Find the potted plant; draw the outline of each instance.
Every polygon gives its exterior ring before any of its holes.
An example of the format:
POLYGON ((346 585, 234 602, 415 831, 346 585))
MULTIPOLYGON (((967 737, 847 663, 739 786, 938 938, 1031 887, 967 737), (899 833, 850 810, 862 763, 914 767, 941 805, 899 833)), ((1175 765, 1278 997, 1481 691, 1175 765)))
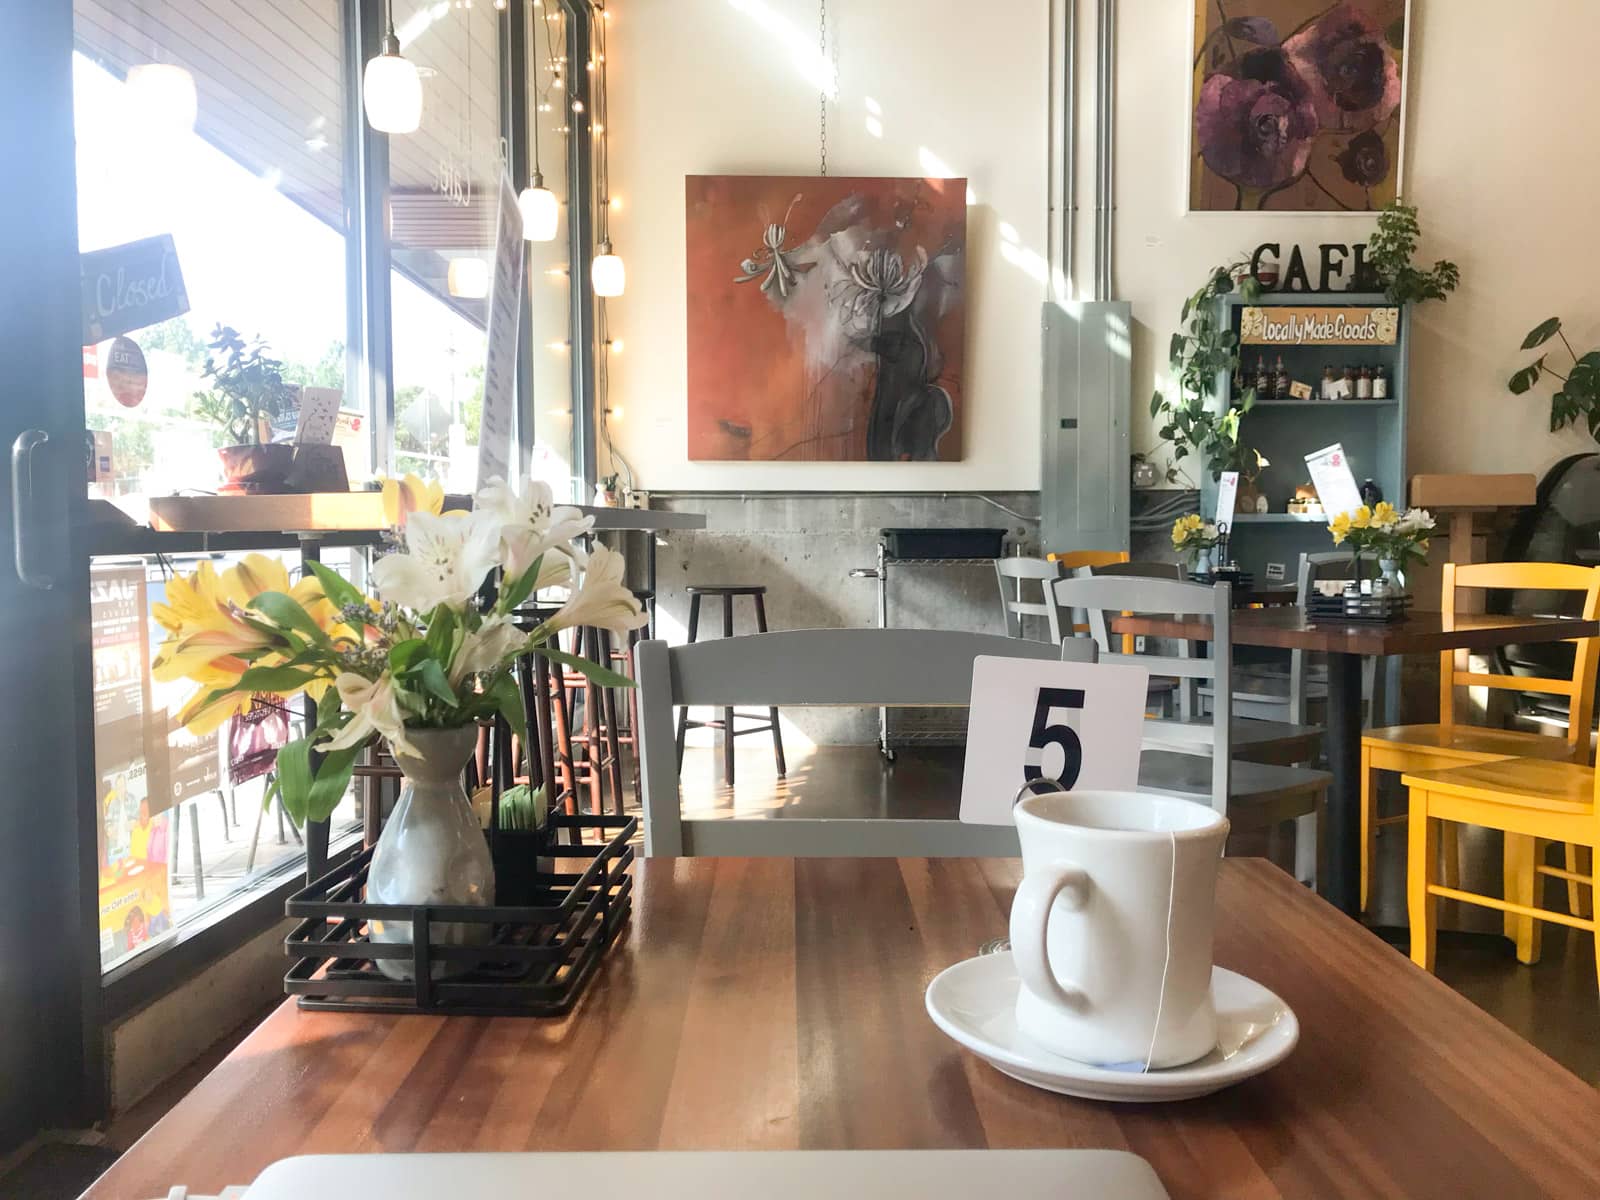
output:
MULTIPOLYGON (((1178 393, 1172 400, 1159 390, 1153 394, 1149 414, 1161 420, 1160 437, 1173 443, 1173 457, 1175 464, 1192 452, 1202 458, 1213 479, 1251 460, 1251 452, 1238 441, 1240 418, 1253 407, 1256 398, 1255 387, 1244 387, 1223 408, 1212 407, 1218 377, 1231 377, 1239 365, 1239 335, 1222 325, 1215 300, 1234 291, 1238 264, 1213 269, 1204 285, 1184 302, 1180 318, 1182 329, 1173 335, 1169 347, 1169 362, 1178 393)), ((1246 273, 1236 287, 1247 301, 1258 298, 1262 287, 1256 278, 1246 273)))
POLYGON ((1360 563, 1364 554, 1377 560, 1382 577, 1396 594, 1405 590, 1402 572, 1409 560, 1425 561, 1435 521, 1427 509, 1411 508, 1402 513, 1389 503, 1380 501, 1375 507, 1361 505, 1353 512, 1341 512, 1330 519, 1328 529, 1335 545, 1349 544, 1355 555, 1357 578, 1361 573, 1360 563))
POLYGON ((1459 284, 1459 268, 1448 260, 1437 260, 1431 270, 1423 270, 1413 266, 1411 261, 1420 235, 1417 207, 1403 204, 1397 197, 1383 208, 1378 217, 1376 230, 1367 244, 1365 256, 1365 278, 1359 282, 1361 286, 1383 290, 1387 299, 1396 304, 1446 298, 1459 284))
POLYGON ((220 427, 229 442, 218 449, 225 479, 220 491, 226 494, 270 494, 282 491, 294 458, 291 444, 270 442, 270 428, 273 420, 293 412, 297 389, 283 378, 283 362, 267 356, 265 342, 259 338, 247 343, 233 327, 218 325, 214 328, 202 374, 211 386, 209 391, 196 394, 196 412, 220 427))
POLYGON ((619 478, 617 474, 610 474, 599 479, 596 484, 595 493, 595 504, 600 507, 619 507, 621 503, 621 492, 619 486, 619 478))
MULTIPOLYGON (((557 649, 556 634, 570 626, 606 629, 619 639, 645 622, 639 602, 623 584, 624 558, 601 545, 585 556, 573 542, 590 531, 593 520, 571 507, 554 507, 549 487, 531 482, 522 496, 495 479, 478 492, 471 513, 441 514, 442 493, 409 478, 394 492, 405 510, 395 550, 377 560, 371 572, 377 595, 369 595, 326 567, 310 561, 311 574, 291 586, 281 563, 257 554, 219 575, 205 562, 196 574, 168 581, 168 601, 153 614, 167 633, 151 669, 157 680, 193 679, 199 686, 178 719, 195 733, 214 729, 261 691, 287 696, 303 692, 317 701, 314 726, 278 751, 274 790, 295 822, 326 820, 344 795, 358 754, 372 741, 385 739, 406 780, 375 849, 368 873, 367 901, 379 904, 493 905, 496 883, 489 849, 462 785, 462 770, 477 741, 477 723, 500 713, 527 745, 524 703, 510 664, 525 654, 543 655, 607 687, 630 686, 627 677, 557 649), (568 586, 571 598, 551 617, 529 631, 520 626, 515 612, 537 589, 568 586)), ((433 923, 431 936, 440 944, 473 945, 489 925, 433 923)), ((376 942, 411 944, 411 924, 374 922, 369 935, 376 942)), ((410 958, 382 959, 378 967, 393 978, 411 979, 410 958)), ((461 962, 440 962, 433 973, 466 969, 461 962)))
POLYGON ((1592 436, 1600 441, 1600 348, 1590 350, 1580 356, 1562 330, 1562 321, 1554 316, 1535 327, 1523 340, 1522 349, 1531 351, 1558 335, 1573 363, 1565 376, 1547 364, 1548 352, 1540 354, 1533 362, 1514 373, 1508 381, 1509 391, 1519 395, 1528 392, 1546 372, 1562 382, 1551 398, 1549 431, 1555 432, 1582 419, 1592 436))

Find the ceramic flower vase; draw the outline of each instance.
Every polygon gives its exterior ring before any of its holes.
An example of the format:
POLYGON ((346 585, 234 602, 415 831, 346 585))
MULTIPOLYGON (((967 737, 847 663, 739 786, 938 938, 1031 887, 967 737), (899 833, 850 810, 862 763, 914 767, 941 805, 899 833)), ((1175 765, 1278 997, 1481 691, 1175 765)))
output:
POLYGON ((1393 593, 1398 594, 1404 592, 1404 582, 1401 574, 1399 562, 1391 558, 1381 558, 1378 565, 1383 578, 1393 593))
MULTIPOLYGON (((494 874, 489 848, 462 783, 464 766, 477 741, 476 725, 458 728, 406 730, 417 754, 394 752, 405 779, 397 803, 376 844, 368 876, 366 899, 375 904, 488 906, 494 903, 494 874)), ((490 925, 432 922, 429 941, 433 947, 487 944, 490 925)), ((410 946, 414 939, 412 922, 372 921, 370 935, 372 942, 410 946)), ((414 978, 412 960, 405 958, 375 960, 380 971, 391 979, 410 981, 414 978)), ((432 961, 429 974, 436 980, 470 971, 472 962, 432 961)))

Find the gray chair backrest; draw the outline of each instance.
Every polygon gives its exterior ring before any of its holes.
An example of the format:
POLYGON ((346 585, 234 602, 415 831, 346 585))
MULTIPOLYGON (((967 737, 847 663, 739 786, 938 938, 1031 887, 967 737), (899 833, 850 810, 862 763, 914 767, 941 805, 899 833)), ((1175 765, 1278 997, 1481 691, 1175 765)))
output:
POLYGON ((1148 668, 1152 674, 1210 680, 1213 688, 1213 807, 1226 815, 1231 777, 1232 648, 1231 641, 1231 586, 1225 582, 1212 585, 1177 580, 1108 574, 1064 579, 1053 585, 1058 604, 1087 609, 1101 649, 1099 659, 1104 662, 1125 662, 1148 668), (1152 654, 1126 654, 1109 650, 1111 633, 1105 615, 1111 613, 1187 616, 1202 615, 1211 616, 1210 658, 1180 657, 1152 654))
POLYGON ((1064 633, 1059 611, 1049 592, 1050 583, 1062 577, 1063 572, 1058 564, 1043 559, 1015 556, 996 558, 995 567, 1007 637, 1027 637, 1024 617, 1043 617, 1050 642, 1059 644, 1064 633))
POLYGON ((904 629, 840 629, 773 632, 672 647, 657 639, 638 645, 639 753, 643 799, 646 855, 833 856, 1013 856, 1018 852, 1014 827, 966 825, 954 820, 780 818, 687 820, 682 817, 674 722, 675 706, 966 706, 971 698, 973 659, 981 655, 1039 660, 1094 661, 1094 646, 1085 640, 1058 645, 986 634, 904 629))

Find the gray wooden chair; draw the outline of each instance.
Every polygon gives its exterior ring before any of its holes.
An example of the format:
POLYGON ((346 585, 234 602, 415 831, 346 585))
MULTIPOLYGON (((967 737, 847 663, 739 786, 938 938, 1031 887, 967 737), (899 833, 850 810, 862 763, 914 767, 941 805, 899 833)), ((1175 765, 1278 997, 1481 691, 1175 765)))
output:
MULTIPOLYGON (((1312 761, 1318 753, 1323 729, 1303 724, 1255 719, 1238 715, 1236 706, 1229 733, 1235 756, 1255 761, 1288 764, 1312 761)), ((1198 705, 1192 693, 1203 679, 1215 686, 1208 676, 1191 676, 1180 683, 1179 716, 1146 721, 1142 745, 1148 748, 1208 757, 1213 753, 1216 724, 1210 714, 1197 714, 1198 705)), ((1181 568, 1171 564, 1132 564, 1079 568, 1078 579, 1118 579, 1181 580, 1181 568)), ((1106 610, 1088 609, 1091 632, 1103 657, 1110 652, 1112 643, 1106 610)), ((1190 646, 1182 645, 1179 657, 1186 659, 1191 656, 1190 646)), ((1064 602, 1062 584, 1056 584, 1058 602, 1064 602)), ((1129 605, 1120 605, 1115 611, 1130 611, 1129 605)), ((1166 673, 1152 666, 1152 675, 1166 673)), ((1126 639, 1118 637, 1126 654, 1126 639)), ((1203 590, 1208 585, 1195 584, 1203 590)))
MULTIPOLYGON (((1187 716, 1192 710, 1192 682, 1151 675, 1147 692, 1147 710, 1162 718, 1172 718, 1177 710, 1187 716)), ((1077 568, 1074 575, 1088 577, 1110 575, 1129 577, 1180 580, 1187 578, 1182 564, 1173 562, 1132 561, 1077 568)), ((1092 615, 1083 612, 1083 631, 1095 639, 1101 653, 1109 649, 1102 620, 1100 635, 1096 635, 1092 615)), ((1122 637, 1123 653, 1132 653, 1132 638, 1122 637)))
MULTIPOLYGON (((1147 739, 1140 770, 1140 790, 1203 800, 1227 816, 1237 830, 1263 829, 1275 835, 1285 822, 1314 813, 1320 848, 1325 797, 1331 778, 1327 773, 1309 768, 1238 759, 1233 733, 1238 721, 1213 721, 1207 755, 1198 741, 1178 741, 1178 750, 1157 748, 1147 739)), ((1209 679, 1219 700, 1215 711, 1230 712, 1232 682, 1231 598, 1228 584, 1209 585, 1160 579, 1093 576, 1063 580, 1054 585, 1058 603, 1075 605, 1101 615, 1103 637, 1105 611, 1211 616, 1213 633, 1210 658, 1101 653, 1102 662, 1129 662, 1180 679, 1209 679)))
POLYGON ((1015 556, 996 558, 995 565, 1006 635, 1015 638, 1027 637, 1027 618, 1043 618, 1050 642, 1059 643, 1066 634, 1070 633, 1069 622, 1064 622, 1050 592, 1050 584, 1064 575, 1060 566, 1045 559, 1015 556))
POLYGON ((982 655, 1041 660, 1094 661, 1094 645, 1086 639, 1069 639, 1062 645, 985 634, 904 629, 841 629, 774 632, 674 647, 655 639, 638 646, 639 728, 646 855, 749 856, 1016 856, 1019 844, 1013 827, 964 824, 955 819, 757 817, 686 819, 682 814, 673 720, 675 708, 682 705, 909 707, 966 707, 971 695, 973 658, 982 655))

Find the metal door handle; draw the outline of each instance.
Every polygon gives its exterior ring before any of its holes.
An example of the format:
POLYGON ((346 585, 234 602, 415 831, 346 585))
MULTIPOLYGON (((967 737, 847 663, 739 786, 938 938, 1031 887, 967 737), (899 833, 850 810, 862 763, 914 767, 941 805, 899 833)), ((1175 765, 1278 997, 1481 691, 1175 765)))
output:
POLYGON ((33 451, 49 441, 49 434, 41 430, 29 429, 19 434, 13 443, 11 457, 12 510, 15 570, 20 580, 29 586, 43 590, 52 589, 53 581, 50 576, 34 569, 31 564, 29 550, 34 523, 33 486, 33 451))

